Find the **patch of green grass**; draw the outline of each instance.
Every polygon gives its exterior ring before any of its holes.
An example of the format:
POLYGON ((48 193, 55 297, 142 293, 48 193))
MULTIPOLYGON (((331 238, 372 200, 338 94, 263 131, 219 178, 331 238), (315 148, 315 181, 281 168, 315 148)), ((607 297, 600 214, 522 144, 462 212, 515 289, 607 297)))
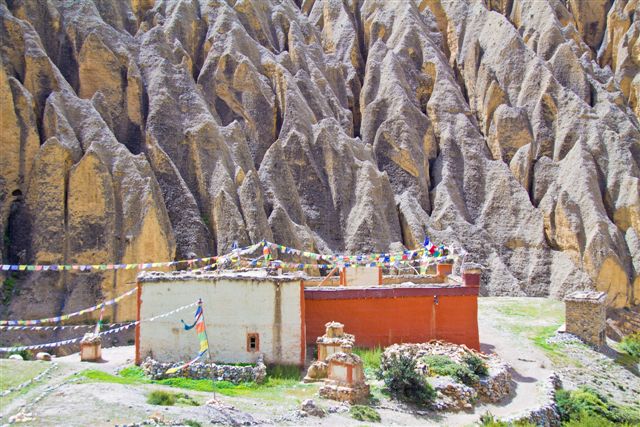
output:
POLYGON ((519 318, 520 322, 523 318, 532 319, 554 319, 561 320, 564 316, 564 305, 562 302, 544 298, 530 298, 525 301, 521 299, 507 298, 501 298, 495 302, 497 311, 505 316, 519 318))
POLYGON ((125 378, 133 378, 144 379, 145 375, 143 369, 138 366, 134 365, 124 368, 119 371, 119 375, 125 378))
POLYGON ((202 427, 202 424, 195 420, 187 419, 188 420, 183 420, 182 423, 183 424, 186 426, 191 427, 202 427))
POLYGON ((558 344, 551 344, 546 341, 555 334, 557 330, 557 326, 548 326, 546 327, 534 328, 534 334, 532 340, 537 346, 544 350, 548 352, 554 353, 558 351, 562 347, 558 344))
POLYGON ((89 380, 96 382, 103 382, 120 384, 129 385, 139 384, 150 383, 151 381, 144 378, 129 377, 125 377, 113 375, 99 370, 88 369, 75 374, 89 380))
POLYGON ((362 359, 365 370, 376 371, 380 369, 381 360, 383 349, 379 346, 372 349, 364 348, 354 348, 352 351, 362 359))
MULTIPOLYGON (((209 392, 217 391, 213 381, 209 379, 193 379, 187 378, 175 377, 161 380, 153 381, 155 383, 172 387, 185 389, 198 391, 209 392)), ((216 382, 216 385, 220 383, 222 382, 216 382)))
POLYGON ((35 377, 40 374, 49 367, 49 363, 38 361, 26 361, 0 360, 0 391, 3 391, 23 383, 35 377))
POLYGON ((273 367, 269 369, 266 380, 261 384, 250 382, 236 384, 226 381, 214 381, 210 379, 193 379, 177 377, 160 380, 151 380, 146 378, 142 370, 136 366, 130 366, 121 370, 118 376, 96 370, 85 370, 75 375, 82 376, 84 381, 97 382, 106 382, 126 385, 157 384, 182 389, 209 393, 214 392, 228 396, 255 397, 280 402, 289 402, 293 399, 301 400, 312 397, 313 393, 317 390, 317 386, 299 383, 300 369, 296 367, 273 367))
POLYGON ((355 419, 360 421, 375 422, 380 422, 381 418, 380 414, 374 409, 370 407, 362 405, 353 405, 350 409, 350 415, 355 419))
POLYGON ((301 371, 299 366, 295 365, 272 365, 267 367, 267 378, 274 380, 292 380, 299 381, 301 378, 301 371))
POLYGON ((640 332, 636 332, 624 337, 620 343, 619 347, 632 358, 635 362, 640 362, 640 332))

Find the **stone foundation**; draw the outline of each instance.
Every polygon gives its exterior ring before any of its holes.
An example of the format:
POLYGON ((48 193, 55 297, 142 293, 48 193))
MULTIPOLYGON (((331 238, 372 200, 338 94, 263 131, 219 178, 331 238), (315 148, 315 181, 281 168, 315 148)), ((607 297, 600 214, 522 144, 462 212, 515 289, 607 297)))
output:
POLYGON ((141 365, 141 367, 145 374, 152 379, 157 380, 174 377, 181 377, 195 379, 211 379, 217 381, 227 381, 237 384, 243 382, 253 382, 260 383, 264 381, 266 377, 266 367, 261 356, 255 366, 240 366, 209 363, 195 363, 174 374, 167 375, 166 372, 169 368, 180 366, 182 363, 160 363, 148 357, 141 365))
POLYGON ((366 402, 370 393, 370 387, 365 383, 355 384, 351 386, 347 386, 332 380, 325 380, 325 384, 319 389, 319 395, 324 398, 345 402, 353 404, 366 402))

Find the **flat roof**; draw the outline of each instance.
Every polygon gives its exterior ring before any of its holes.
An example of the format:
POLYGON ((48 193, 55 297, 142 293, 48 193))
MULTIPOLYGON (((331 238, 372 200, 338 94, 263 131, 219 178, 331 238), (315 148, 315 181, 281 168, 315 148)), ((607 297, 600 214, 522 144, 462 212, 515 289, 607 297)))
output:
POLYGON ((140 273, 137 277, 138 282, 144 283, 161 282, 196 281, 214 282, 222 280, 240 281, 279 282, 291 282, 304 280, 306 276, 303 274, 290 274, 270 275, 265 269, 255 269, 257 270, 239 271, 216 271, 184 270, 167 272, 155 271, 145 271, 140 273))
POLYGON ((584 302, 599 303, 603 302, 606 298, 606 292, 590 291, 575 291, 565 296, 564 301, 577 302, 584 302))
POLYGON ((329 286, 315 287, 311 286, 305 287, 304 291, 305 299, 314 299, 318 300, 333 299, 350 299, 383 298, 414 297, 427 296, 477 296, 479 291, 479 287, 471 287, 451 285, 422 284, 404 283, 397 285, 348 286, 329 286))

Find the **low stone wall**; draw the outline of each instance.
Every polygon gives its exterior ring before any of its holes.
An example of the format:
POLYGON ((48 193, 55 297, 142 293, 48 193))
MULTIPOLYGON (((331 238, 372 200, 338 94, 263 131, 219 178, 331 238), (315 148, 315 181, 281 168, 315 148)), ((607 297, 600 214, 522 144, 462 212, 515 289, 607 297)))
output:
POLYGON ((562 382, 557 374, 553 372, 542 385, 545 393, 545 402, 538 406, 521 414, 512 416, 503 420, 510 425, 519 422, 527 422, 537 426, 552 427, 560 426, 561 422, 556 403, 556 390, 562 387, 562 382))
POLYGON ((243 382, 251 382, 262 383, 266 377, 266 366, 263 361, 263 357, 260 356, 255 366, 245 366, 229 365, 210 363, 194 363, 174 374, 167 375, 166 372, 169 368, 180 366, 182 363, 160 363, 148 357, 141 365, 141 367, 145 374, 152 379, 157 380, 168 378, 179 377, 195 379, 210 379, 218 381, 227 381, 237 384, 243 382))

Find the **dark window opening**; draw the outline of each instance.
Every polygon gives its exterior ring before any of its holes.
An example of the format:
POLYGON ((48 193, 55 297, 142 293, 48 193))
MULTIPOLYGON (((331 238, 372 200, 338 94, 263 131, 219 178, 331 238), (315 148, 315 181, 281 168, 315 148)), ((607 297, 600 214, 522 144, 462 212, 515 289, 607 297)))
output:
POLYGON ((251 333, 247 334, 247 351, 250 352, 255 352, 259 351, 259 334, 255 333, 251 333))

